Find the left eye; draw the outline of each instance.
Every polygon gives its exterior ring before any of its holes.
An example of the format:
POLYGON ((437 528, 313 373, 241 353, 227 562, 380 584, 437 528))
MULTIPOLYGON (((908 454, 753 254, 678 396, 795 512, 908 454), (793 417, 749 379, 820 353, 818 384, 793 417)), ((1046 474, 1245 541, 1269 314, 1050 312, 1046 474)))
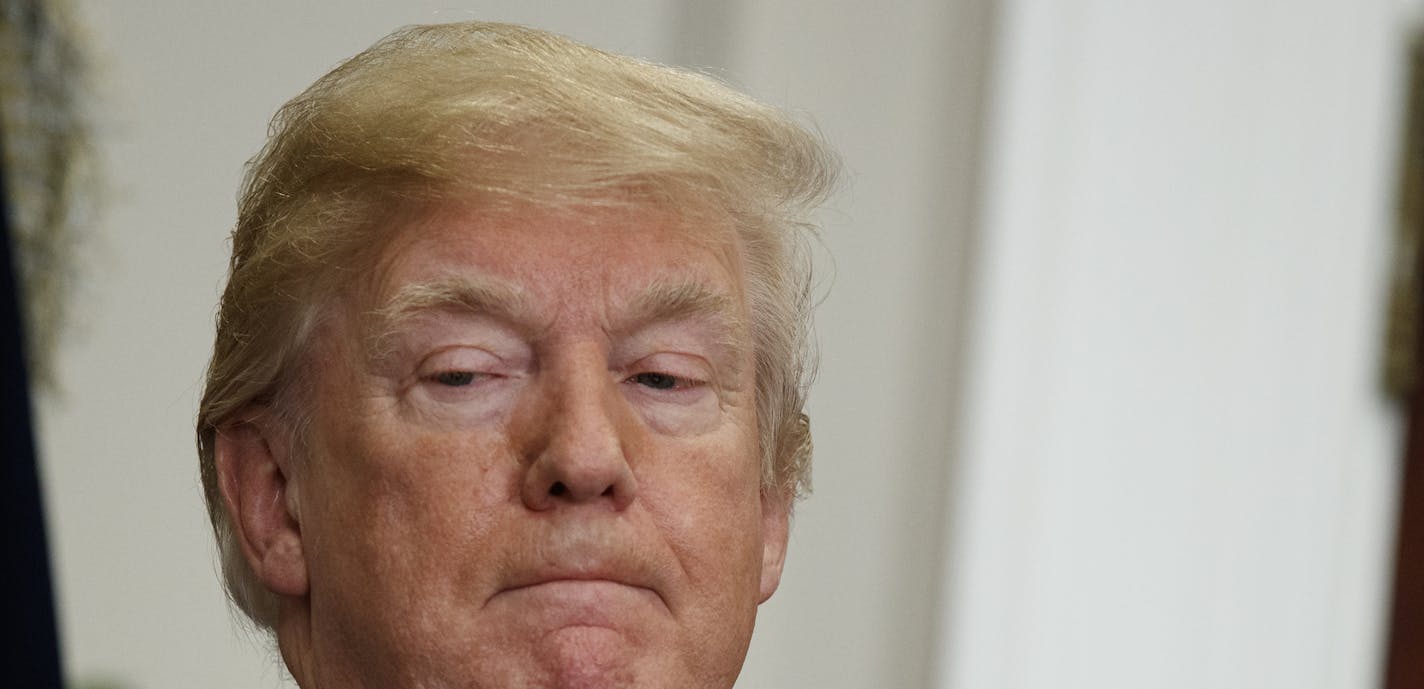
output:
POLYGON ((655 390, 668 390, 688 386, 690 382, 669 374, 653 372, 646 372, 634 375, 629 380, 635 383, 655 390))

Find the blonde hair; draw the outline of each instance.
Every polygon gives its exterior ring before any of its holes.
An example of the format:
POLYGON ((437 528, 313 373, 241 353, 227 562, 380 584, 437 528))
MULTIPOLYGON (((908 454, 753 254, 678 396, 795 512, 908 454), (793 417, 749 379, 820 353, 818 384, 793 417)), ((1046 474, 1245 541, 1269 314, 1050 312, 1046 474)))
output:
POLYGON ((733 221, 744 246, 747 295, 756 365, 756 397, 764 489, 795 499, 809 490, 811 440, 802 405, 815 361, 807 346, 810 311, 809 215, 832 189, 838 168, 834 156, 815 135, 775 108, 762 105, 707 76, 602 52, 557 35, 512 25, 463 23, 401 28, 330 72, 276 113, 267 145, 249 165, 241 193, 228 279, 218 313, 215 346, 196 425, 201 472, 229 596, 259 627, 272 628, 277 599, 258 581, 245 560, 218 488, 213 447, 220 428, 242 421, 254 408, 266 408, 299 438, 304 418, 300 361, 324 308, 339 290, 349 287, 381 246, 394 211, 451 198, 475 198, 490 208, 515 202, 552 206, 656 203, 686 215, 702 209, 733 221))

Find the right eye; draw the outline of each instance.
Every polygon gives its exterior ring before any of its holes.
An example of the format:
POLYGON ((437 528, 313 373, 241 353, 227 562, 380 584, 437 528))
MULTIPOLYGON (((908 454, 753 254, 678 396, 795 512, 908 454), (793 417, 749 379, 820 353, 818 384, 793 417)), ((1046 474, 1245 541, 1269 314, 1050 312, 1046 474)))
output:
POLYGON ((461 387, 469 385, 473 382, 478 374, 472 371, 442 371, 430 377, 435 382, 448 387, 461 387))

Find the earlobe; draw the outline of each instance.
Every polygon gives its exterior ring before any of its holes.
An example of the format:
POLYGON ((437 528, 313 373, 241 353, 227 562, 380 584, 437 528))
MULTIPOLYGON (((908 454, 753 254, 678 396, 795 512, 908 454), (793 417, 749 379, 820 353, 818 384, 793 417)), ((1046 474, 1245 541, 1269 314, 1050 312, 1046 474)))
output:
POLYGON ((761 573, 760 598, 759 603, 763 603, 771 597, 778 588, 784 566, 789 537, 790 497, 770 491, 763 491, 761 498, 762 508, 762 536, 763 558, 761 573))
POLYGON ((247 562, 262 583, 270 590, 278 595, 303 596, 309 590, 298 517, 296 484, 286 469, 291 466, 290 449, 284 434, 274 432, 273 425, 260 418, 240 421, 218 430, 215 446, 215 460, 219 486, 234 530, 247 562))

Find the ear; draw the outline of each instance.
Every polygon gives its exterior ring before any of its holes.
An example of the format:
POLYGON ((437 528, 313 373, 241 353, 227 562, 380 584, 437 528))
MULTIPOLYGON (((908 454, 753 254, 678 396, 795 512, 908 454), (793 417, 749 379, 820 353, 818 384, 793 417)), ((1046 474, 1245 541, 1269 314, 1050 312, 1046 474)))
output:
POLYGON ((760 598, 759 603, 763 603, 770 598, 777 589, 781 578, 788 546, 790 507, 792 501, 790 496, 775 490, 763 490, 761 494, 763 559, 761 571, 760 598))
POLYGON ((262 583, 274 593, 287 596, 304 596, 309 589, 301 537, 296 485, 289 471, 292 461, 287 435, 269 418, 257 415, 217 430, 215 448, 215 461, 219 487, 232 523, 234 534, 250 567, 262 583))

